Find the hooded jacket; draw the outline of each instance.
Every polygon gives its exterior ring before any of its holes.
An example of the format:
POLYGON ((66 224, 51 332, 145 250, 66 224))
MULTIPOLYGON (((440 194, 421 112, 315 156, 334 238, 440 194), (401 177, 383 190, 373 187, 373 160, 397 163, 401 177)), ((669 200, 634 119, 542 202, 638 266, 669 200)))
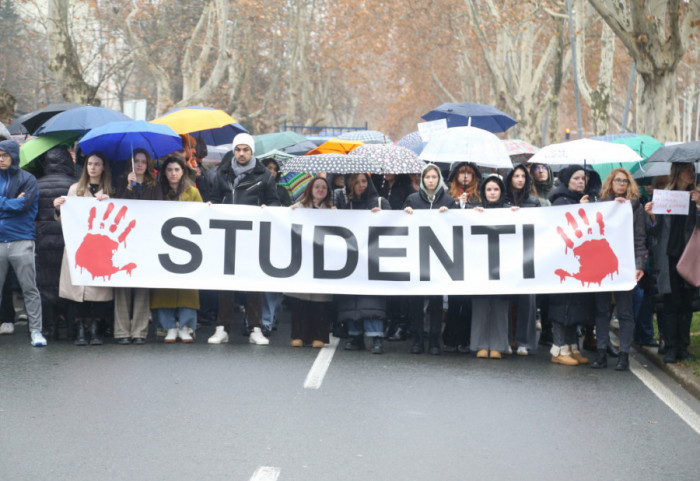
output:
POLYGON ((412 185, 410 176, 407 174, 398 174, 392 187, 384 180, 383 176, 373 176, 372 179, 378 194, 388 200, 391 206, 392 210, 396 210, 401 209, 409 195, 410 195, 416 192, 412 185))
POLYGON ((517 165, 508 174, 505 181, 506 191, 506 197, 509 203, 512 205, 520 207, 540 207, 541 205, 540 199, 530 193, 532 188, 532 178, 526 167, 522 165, 517 165), (512 178, 517 170, 521 170, 525 172, 526 183, 520 191, 515 191, 512 184, 512 178))
POLYGON ((420 191, 411 194, 407 197, 403 207, 410 207, 414 209, 438 209, 442 207, 453 208, 457 208, 458 206, 455 200, 449 194, 445 187, 440 170, 433 164, 427 164, 423 169, 421 173, 420 191), (433 168, 438 172, 439 180, 438 185, 432 198, 429 197, 424 185, 423 179, 425 174, 429 167, 433 168))
POLYGON ((235 160, 232 152, 228 152, 224 157, 220 165, 215 169, 210 170, 210 199, 212 203, 224 204, 280 206, 275 179, 271 172, 259 161, 253 156, 250 161, 256 164, 234 188, 236 177, 232 164, 235 160))
POLYGON ((534 174, 531 173, 537 195, 540 201, 542 206, 550 206, 549 196, 554 188, 554 177, 551 169, 549 165, 543 164, 530 164, 530 169, 537 165, 542 165, 547 168, 548 176, 546 182, 537 182, 534 178, 534 174))
POLYGON ((64 248, 64 242, 61 223, 55 221, 53 202, 55 198, 66 195, 70 187, 77 180, 73 177, 74 169, 73 160, 68 150, 63 147, 56 147, 46 153, 44 159, 44 169, 45 175, 38 180, 39 194, 39 208, 35 223, 36 229, 36 282, 41 294, 43 301, 54 303, 58 300, 58 290, 62 255, 64 248))
MULTIPOLYGON (((463 166, 469 166, 474 172, 475 179, 477 183, 477 190, 479 189, 482 179, 482 175, 480 170, 476 164, 469 162, 459 162, 452 165, 451 169, 447 178, 447 189, 449 193, 449 191, 453 181, 459 170, 463 166)), ((469 197, 466 204, 473 204, 478 205, 480 201, 473 197, 469 197)))
POLYGON ((373 183, 368 175, 368 186, 359 199, 351 199, 348 179, 351 174, 345 175, 345 188, 335 189, 333 193, 333 205, 340 209, 365 210, 370 210, 375 207, 380 207, 384 210, 391 210, 391 206, 388 200, 379 196, 373 183))
POLYGON ((511 207, 511 204, 508 202, 504 183, 498 175, 491 175, 483 179, 479 187, 481 198, 481 202, 474 205, 470 205, 470 209, 481 205, 484 209, 493 208, 502 208, 511 207), (486 185, 490 182, 495 182, 499 185, 501 192, 500 198, 495 202, 488 202, 486 199, 486 185))
POLYGON ((38 210, 38 196, 39 192, 36 178, 31 174, 19 168, 19 145, 13 140, 0 141, 0 150, 8 153, 11 157, 11 164, 9 168, 0 170, 0 242, 4 243, 22 240, 35 240, 35 228, 34 223, 38 210), (18 197, 21 193, 25 193, 22 197, 18 197))

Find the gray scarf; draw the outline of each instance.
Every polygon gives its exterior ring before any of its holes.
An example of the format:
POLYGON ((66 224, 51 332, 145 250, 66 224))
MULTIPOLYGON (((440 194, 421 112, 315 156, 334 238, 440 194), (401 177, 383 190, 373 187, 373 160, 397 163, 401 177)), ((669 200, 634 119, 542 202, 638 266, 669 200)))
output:
POLYGON ((232 167, 235 175, 234 184, 234 189, 244 179, 247 174, 255 168, 256 162, 255 157, 252 157, 250 161, 246 165, 241 165, 234 159, 232 163, 232 167))

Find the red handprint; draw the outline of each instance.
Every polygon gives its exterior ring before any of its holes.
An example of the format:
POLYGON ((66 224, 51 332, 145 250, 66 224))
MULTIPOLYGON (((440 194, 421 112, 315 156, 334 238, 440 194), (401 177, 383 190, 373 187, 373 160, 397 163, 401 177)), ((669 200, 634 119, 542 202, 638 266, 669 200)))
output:
POLYGON ((580 280, 582 285, 594 283, 601 284, 603 279, 608 275, 612 278, 613 274, 618 274, 618 259, 605 238, 605 226, 602 213, 596 212, 596 220, 601 238, 593 238, 593 228, 590 224, 585 210, 581 208, 578 212, 579 216, 587 228, 584 235, 573 215, 567 212, 566 217, 570 230, 574 233, 576 242, 580 241, 577 246, 566 233, 562 227, 557 227, 557 231, 566 244, 565 253, 568 253, 568 249, 572 249, 573 253, 579 264, 579 272, 572 274, 562 269, 556 269, 555 274, 559 276, 562 283, 567 276, 580 280))
POLYGON ((110 202, 99 224, 99 228, 93 229, 95 219, 97 215, 97 209, 94 205, 90 210, 88 225, 89 231, 84 238, 76 253, 76 267, 84 268, 92 275, 93 279, 97 277, 110 278, 115 272, 125 271, 130 275, 137 265, 132 262, 120 268, 115 266, 112 259, 120 244, 126 245, 126 238, 135 226, 137 222, 133 219, 117 237, 115 233, 126 214, 127 210, 126 205, 120 208, 108 230, 105 230, 105 223, 116 207, 110 202), (99 233, 94 232, 99 229, 99 233))

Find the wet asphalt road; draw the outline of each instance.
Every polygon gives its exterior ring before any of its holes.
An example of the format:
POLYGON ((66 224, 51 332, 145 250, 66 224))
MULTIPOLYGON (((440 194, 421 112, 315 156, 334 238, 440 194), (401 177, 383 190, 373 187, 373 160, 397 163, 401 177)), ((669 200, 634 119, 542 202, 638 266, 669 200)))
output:
MULTIPOLYGON (((24 326, 13 336, 0 336, 0 480, 249 480, 261 465, 279 469, 279 481, 296 480, 579 480, 700 479, 700 436, 632 374, 552 365, 544 348, 526 358, 511 357, 501 360, 477 360, 471 355, 409 355, 410 341, 386 344, 386 355, 342 351, 342 340, 320 389, 303 389, 303 382, 319 351, 288 348, 289 328, 284 322, 268 347, 252 346, 236 332, 229 345, 213 346, 205 344, 212 327, 201 328, 196 344, 120 346, 109 341, 103 346, 74 347, 69 341, 50 342, 48 348, 30 348, 24 326)), ((698 414, 700 404, 653 367, 646 366, 698 414)))

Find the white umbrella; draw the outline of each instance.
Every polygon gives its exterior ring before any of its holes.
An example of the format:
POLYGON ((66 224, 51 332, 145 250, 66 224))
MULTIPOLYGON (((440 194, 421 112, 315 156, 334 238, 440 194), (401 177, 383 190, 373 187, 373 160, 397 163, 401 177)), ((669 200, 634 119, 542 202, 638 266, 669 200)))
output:
POLYGON ((449 128, 443 132, 432 137, 420 154, 420 159, 432 162, 454 163, 459 162, 471 162, 481 166, 512 169, 512 162, 502 141, 495 135, 485 130, 469 126, 449 128))
POLYGON ((567 142, 545 146, 532 156, 527 163, 531 163, 568 165, 575 164, 582 164, 587 165, 632 162, 639 162, 643 160, 635 151, 626 145, 588 139, 580 139, 567 142))

